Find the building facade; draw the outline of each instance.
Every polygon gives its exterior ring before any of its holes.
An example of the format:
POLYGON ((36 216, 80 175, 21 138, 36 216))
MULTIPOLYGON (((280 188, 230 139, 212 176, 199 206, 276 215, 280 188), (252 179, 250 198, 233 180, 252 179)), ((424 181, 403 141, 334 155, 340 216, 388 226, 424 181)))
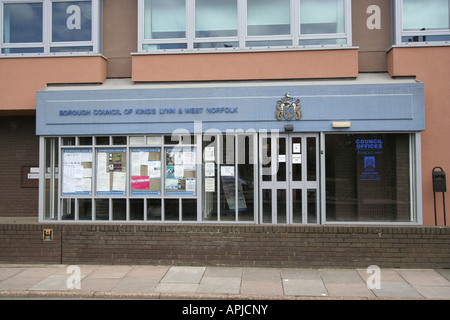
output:
POLYGON ((450 152, 445 137, 447 133, 446 110, 450 100, 450 4, 448 0, 431 1, 409 0, 358 1, 342 0, 284 0, 280 1, 250 0, 166 0, 16 1, 0 1, 1 30, 0 77, 0 139, 5 151, 0 157, 2 177, 0 216, 35 216, 42 222, 87 223, 180 223, 444 225, 442 195, 433 193, 432 171, 436 166, 450 168, 450 152))

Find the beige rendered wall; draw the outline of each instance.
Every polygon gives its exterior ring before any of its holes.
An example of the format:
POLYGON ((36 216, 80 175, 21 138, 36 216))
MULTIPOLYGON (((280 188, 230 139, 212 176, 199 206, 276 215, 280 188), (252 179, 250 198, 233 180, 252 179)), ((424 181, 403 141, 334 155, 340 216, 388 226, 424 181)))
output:
POLYGON ((101 83, 105 81, 106 77, 106 60, 100 56, 93 56, 89 57, 50 57, 28 58, 0 58, 0 65, 1 74, 0 79, 0 114, 4 112, 20 114, 27 111, 34 111, 36 108, 36 91, 46 88, 47 84, 68 83, 101 83))
POLYGON ((352 2, 352 29, 353 45, 359 47, 359 72, 387 72, 386 57, 386 52, 392 44, 391 0, 358 0, 352 2), (367 26, 369 21, 370 28, 367 26))
POLYGON ((137 51, 137 32, 138 28, 137 17, 137 0, 103 0, 102 23, 102 53, 108 60, 107 78, 131 78, 131 53, 137 51))
POLYGON ((197 81, 220 80, 247 80, 321 78, 342 78, 358 76, 358 49, 339 49, 337 50, 321 50, 270 52, 220 53, 146 55, 134 55, 132 59, 132 80, 137 82, 150 81, 197 81))
MULTIPOLYGON (((413 48, 397 47, 391 49, 388 53, 388 67, 391 77, 406 76, 416 76, 418 80, 425 83, 425 130, 422 134, 422 161, 423 215, 425 225, 434 225, 434 204, 432 178, 432 171, 435 166, 441 166, 446 172, 448 185, 450 181, 450 144, 449 140, 450 106, 450 47, 417 47, 413 48)), ((443 209, 442 192, 436 195, 437 204, 438 225, 443 225, 443 209)), ((450 205, 450 199, 446 193, 446 205, 450 205)), ((447 225, 450 225, 450 215, 447 215, 447 225)))

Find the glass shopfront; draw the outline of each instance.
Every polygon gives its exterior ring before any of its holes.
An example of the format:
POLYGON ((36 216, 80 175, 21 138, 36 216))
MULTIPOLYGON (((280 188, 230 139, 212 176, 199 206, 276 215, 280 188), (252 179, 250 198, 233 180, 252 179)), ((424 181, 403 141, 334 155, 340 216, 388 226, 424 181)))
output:
POLYGON ((257 197, 256 134, 231 134, 223 135, 219 133, 210 135, 196 135, 180 136, 176 135, 142 136, 74 137, 44 138, 46 171, 46 185, 55 187, 45 189, 45 220, 84 221, 155 221, 256 222, 257 207, 256 202, 257 197))
POLYGON ((43 138, 44 160, 46 167, 44 198, 45 207, 44 220, 79 221, 180 222, 208 222, 282 224, 313 224, 346 222, 355 223, 410 223, 417 220, 414 208, 416 135, 405 133, 391 134, 365 133, 357 134, 281 133, 238 133, 224 134, 218 132, 193 135, 112 136, 43 138))
POLYGON ((326 158, 325 162, 326 172, 326 221, 332 222, 353 221, 378 222, 408 222, 413 221, 411 202, 411 196, 413 179, 412 168, 412 137, 408 134, 351 134, 347 135, 327 135, 325 139, 326 158))
POLYGON ((142 85, 112 90, 102 90, 98 88, 52 88, 37 93, 37 133, 40 137, 40 221, 123 223, 227 223, 256 224, 418 224, 422 222, 420 132, 424 130, 424 84, 409 80, 388 80, 384 85, 379 79, 373 84, 350 79, 338 84, 297 83, 293 86, 237 84, 233 87, 225 83, 214 87, 199 84, 186 87, 142 85))

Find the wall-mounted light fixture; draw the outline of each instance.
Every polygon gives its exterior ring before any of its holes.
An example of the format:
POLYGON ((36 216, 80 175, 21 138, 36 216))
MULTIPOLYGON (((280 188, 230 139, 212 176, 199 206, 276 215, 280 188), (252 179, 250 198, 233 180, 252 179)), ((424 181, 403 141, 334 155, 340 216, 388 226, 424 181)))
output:
POLYGON ((351 122, 332 122, 332 128, 350 128, 351 126, 351 122))

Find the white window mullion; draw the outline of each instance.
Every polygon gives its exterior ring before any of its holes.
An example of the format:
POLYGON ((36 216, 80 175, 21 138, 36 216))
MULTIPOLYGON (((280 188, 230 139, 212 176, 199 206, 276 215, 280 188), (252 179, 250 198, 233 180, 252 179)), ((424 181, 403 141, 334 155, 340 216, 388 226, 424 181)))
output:
POLYGON ((187 50, 192 51, 194 46, 195 28, 195 0, 186 0, 186 28, 187 46, 187 50))
POLYGON ((92 22, 91 28, 92 36, 91 34, 91 39, 94 53, 100 53, 100 45, 101 33, 100 35, 101 26, 100 28, 101 18, 100 7, 99 0, 92 0, 91 5, 91 11, 92 17, 91 24, 92 22))
POLYGON ((345 0, 344 4, 345 8, 344 7, 345 13, 345 31, 347 38, 347 45, 350 46, 352 45, 352 17, 351 4, 351 0, 345 0))
POLYGON ((143 51, 144 31, 144 24, 145 26, 144 19, 144 0, 140 0, 139 2, 138 0, 138 34, 137 32, 138 40, 138 46, 137 51, 139 52, 143 51))
POLYGON ((299 0, 291 0, 291 33, 293 36, 293 44, 294 48, 298 47, 299 45, 300 33, 300 5, 299 0))
POLYGON ((52 39, 51 35, 52 29, 52 4, 50 0, 44 0, 43 3, 43 36, 44 50, 44 54, 49 54, 50 52, 50 43, 52 39))
POLYGON ((247 0, 238 0, 238 32, 239 48, 241 49, 245 49, 246 45, 247 31, 247 0))

